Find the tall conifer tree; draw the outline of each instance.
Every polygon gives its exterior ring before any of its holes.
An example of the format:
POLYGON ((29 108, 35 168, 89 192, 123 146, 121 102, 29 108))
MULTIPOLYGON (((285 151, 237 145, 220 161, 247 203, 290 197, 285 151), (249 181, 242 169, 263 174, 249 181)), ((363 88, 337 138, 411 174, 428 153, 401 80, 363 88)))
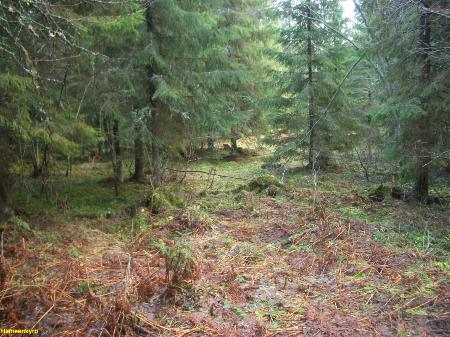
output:
POLYGON ((350 143, 345 140, 349 134, 353 134, 358 124, 345 112, 348 102, 345 92, 346 85, 339 85, 350 67, 350 46, 339 36, 344 28, 344 22, 339 1, 323 1, 306 0, 302 1, 281 1, 280 6, 280 51, 276 54, 281 67, 276 69, 274 78, 279 88, 279 97, 274 100, 276 109, 272 119, 278 131, 274 136, 280 140, 275 142, 282 145, 277 152, 281 156, 297 153, 302 145, 308 141, 308 164, 311 168, 314 160, 319 159, 321 163, 326 165, 333 150, 349 148, 350 143))

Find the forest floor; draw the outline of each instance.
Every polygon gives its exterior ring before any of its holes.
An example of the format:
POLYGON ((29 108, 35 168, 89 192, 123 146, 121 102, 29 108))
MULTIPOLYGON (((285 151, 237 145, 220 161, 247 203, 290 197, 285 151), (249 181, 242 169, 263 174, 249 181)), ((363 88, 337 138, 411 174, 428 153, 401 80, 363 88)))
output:
POLYGON ((123 185, 118 198, 114 197, 112 183, 107 177, 107 164, 82 164, 76 167, 70 184, 64 176, 54 182, 47 198, 36 192, 28 198, 17 198, 23 205, 23 212, 2 229, 2 253, 5 259, 0 296, 0 328, 37 328, 40 336, 341 336, 447 336, 450 329, 449 206, 421 205, 388 198, 381 202, 372 202, 367 199, 363 182, 354 168, 345 167, 322 173, 315 193, 309 172, 302 171, 289 175, 284 186, 264 186, 264 180, 252 185, 250 178, 267 174, 261 167, 263 157, 255 156, 227 162, 212 159, 195 162, 186 166, 190 170, 212 172, 227 176, 222 178, 198 173, 172 173, 167 185, 156 193, 165 197, 155 215, 139 205, 148 191, 148 186, 129 182, 123 185))

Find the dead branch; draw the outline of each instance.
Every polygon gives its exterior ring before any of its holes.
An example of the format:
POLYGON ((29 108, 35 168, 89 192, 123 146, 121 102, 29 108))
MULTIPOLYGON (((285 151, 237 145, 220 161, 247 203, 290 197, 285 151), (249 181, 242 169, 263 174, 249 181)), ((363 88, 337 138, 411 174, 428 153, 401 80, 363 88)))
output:
POLYGON ((231 176, 224 175, 218 174, 214 171, 213 173, 212 171, 208 172, 199 170, 179 170, 170 168, 166 168, 167 170, 175 172, 186 173, 194 173, 205 174, 209 176, 216 176, 222 178, 227 178, 232 179, 243 180, 247 181, 251 179, 252 178, 247 178, 231 176))

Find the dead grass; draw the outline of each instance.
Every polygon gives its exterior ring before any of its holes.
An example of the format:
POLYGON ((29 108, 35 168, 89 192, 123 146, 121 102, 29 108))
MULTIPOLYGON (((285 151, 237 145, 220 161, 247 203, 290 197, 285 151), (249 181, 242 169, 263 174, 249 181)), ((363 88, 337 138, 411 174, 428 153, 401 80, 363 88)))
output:
MULTIPOLYGON (((155 215, 140 215, 140 224, 125 240, 97 229, 104 227, 104 221, 126 222, 128 219, 75 219, 68 223, 61 218, 38 218, 29 220, 39 231, 11 226, 4 228, 3 235, 4 279, 3 287, 0 291, 0 328, 37 328, 47 336, 259 336, 326 336, 335 337, 362 336, 445 336, 450 327, 449 260, 414 245, 399 245, 402 241, 391 241, 385 222, 395 220, 381 209, 375 209, 349 182, 334 188, 346 191, 339 196, 329 185, 321 191, 317 203, 312 205, 313 196, 307 186, 293 183, 293 198, 274 198, 250 192, 237 201, 233 191, 237 184, 220 181, 206 193, 200 177, 185 177, 193 196, 191 204, 181 210, 155 215)), ((246 167, 239 171, 234 163, 228 170, 234 174, 247 174, 257 169, 246 167)), ((406 212, 406 206, 387 205, 406 212)), ((413 219, 413 209, 403 219, 413 219)), ((440 215, 433 211, 433 216, 438 220, 440 215)))

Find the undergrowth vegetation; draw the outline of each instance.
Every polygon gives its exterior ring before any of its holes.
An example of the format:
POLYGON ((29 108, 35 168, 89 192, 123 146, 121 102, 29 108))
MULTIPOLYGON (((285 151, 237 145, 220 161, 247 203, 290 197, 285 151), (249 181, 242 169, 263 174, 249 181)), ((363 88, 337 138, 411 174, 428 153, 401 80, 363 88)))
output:
POLYGON ((307 170, 288 174, 283 185, 272 172, 262 169, 263 157, 247 157, 235 162, 219 162, 206 157, 188 166, 189 170, 207 172, 212 168, 228 178, 204 179, 205 174, 193 173, 171 178, 165 185, 151 192, 148 186, 129 182, 122 184, 120 197, 113 198, 113 186, 107 184, 96 163, 92 168, 99 174, 93 177, 73 177, 77 182, 69 190, 62 184, 42 199, 31 195, 29 201, 34 213, 25 212, 10 219, 2 228, 3 253, 7 263, 3 273, 2 322, 27 322, 54 336, 70 332, 106 331, 113 335, 121 329, 123 335, 155 334, 161 336, 199 335, 220 336, 294 336, 294 331, 308 335, 320 332, 333 336, 361 334, 365 336, 440 336, 447 327, 449 263, 448 205, 412 203, 387 196, 381 201, 370 200, 367 193, 372 185, 346 174, 347 170, 321 172, 317 191, 311 188, 313 181, 307 170), (67 195, 67 209, 58 212, 56 205, 60 194, 67 195), (94 197, 78 193, 77 186, 90 189, 95 192, 94 197))
POLYGON ((0 335, 38 331, 39 336, 70 337, 449 337, 450 325, 450 95, 449 0, 76 0, 0 0, 0 335))

